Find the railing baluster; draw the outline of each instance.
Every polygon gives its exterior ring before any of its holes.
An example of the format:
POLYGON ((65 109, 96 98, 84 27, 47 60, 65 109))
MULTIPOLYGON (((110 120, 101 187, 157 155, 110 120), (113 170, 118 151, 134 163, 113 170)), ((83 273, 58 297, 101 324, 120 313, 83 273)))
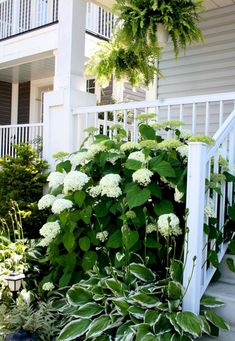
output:
POLYGON ((221 127, 223 123, 224 109, 223 101, 220 101, 219 117, 219 127, 221 127))
POLYGON ((208 135, 209 129, 209 117, 210 109, 209 102, 206 102, 206 109, 205 124, 205 135, 208 135))
POLYGON ((196 103, 193 103, 192 112, 192 133, 195 134, 196 130, 196 103))

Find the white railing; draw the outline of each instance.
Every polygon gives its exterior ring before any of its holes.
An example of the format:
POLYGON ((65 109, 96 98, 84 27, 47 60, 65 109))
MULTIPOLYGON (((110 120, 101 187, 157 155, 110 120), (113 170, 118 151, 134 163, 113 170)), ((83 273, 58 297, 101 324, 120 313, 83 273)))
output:
POLYGON ((112 132, 110 129, 113 124, 120 124, 128 133, 128 140, 138 141, 138 113, 153 113, 157 122, 173 120, 179 120, 185 123, 184 128, 188 128, 195 134, 215 135, 215 145, 210 148, 204 143, 190 143, 189 148, 187 191, 187 208, 189 212, 187 223, 189 229, 188 238, 185 248, 187 249, 185 261, 184 284, 188 289, 183 302, 184 309, 199 313, 200 301, 216 270, 208 259, 210 253, 214 251, 219 263, 226 252, 227 245, 226 241, 222 240, 218 252, 215 239, 208 241, 208 237, 204 232, 204 224, 208 224, 208 217, 204 214, 205 207, 209 201, 213 201, 214 209, 214 214, 218 222, 216 227, 220 232, 223 239, 227 200, 231 204, 234 200, 232 182, 226 185, 224 181, 221 185, 221 194, 206 187, 206 181, 210 181, 212 173, 217 174, 223 173, 223 167, 220 162, 222 158, 228 162, 229 170, 234 173, 235 151, 235 93, 220 94, 152 101, 148 102, 136 102, 102 106, 75 108, 73 112, 76 135, 75 147, 78 148, 81 142, 86 136, 83 132, 83 128, 96 127, 103 134, 111 136, 112 132))
POLYGON ((0 0, 0 39, 2 39, 24 32, 31 30, 35 28, 44 26, 51 23, 57 22, 58 18, 58 0, 0 0))
POLYGON ((86 27, 86 30, 91 33, 103 38, 110 39, 112 34, 115 23, 116 17, 110 12, 100 7, 99 7, 93 3, 87 3, 86 27))
POLYGON ((15 154, 14 144, 26 143, 30 143, 35 149, 35 150, 39 151, 39 147, 42 143, 43 133, 43 123, 37 123, 33 124, 28 124, 10 125, 6 125, 0 126, 0 157, 4 157, 6 155, 14 156, 15 154))
MULTIPOLYGON (((74 113, 75 119, 79 121, 79 125, 85 128, 92 126, 97 127, 104 135, 111 134, 110 126, 114 124, 121 124, 128 133, 128 138, 133 141, 138 141, 138 122, 137 118, 139 113, 151 113, 155 114, 156 121, 159 122, 169 120, 178 120, 184 122, 184 128, 190 129, 193 134, 198 134, 213 135, 221 126, 225 120, 235 107, 235 93, 224 93, 222 94, 208 95, 179 98, 174 98, 165 100, 161 100, 137 102, 132 102, 119 104, 90 107, 80 107, 74 109, 74 113)), ((78 148, 82 135, 82 131, 80 131, 79 140, 75 143, 78 148)))
POLYGON ((187 225, 189 229, 188 242, 188 252, 186 256, 186 264, 184 274, 184 286, 189 285, 188 290, 184 299, 184 309, 199 313, 200 300, 208 286, 216 270, 216 269, 209 260, 209 254, 213 251, 218 263, 222 260, 227 248, 227 243, 224 229, 227 210, 227 205, 231 205, 234 201, 234 188, 232 182, 226 184, 224 180, 221 185, 221 193, 211 189, 206 186, 206 182, 210 181, 212 174, 221 174, 226 170, 224 164, 220 162, 221 158, 227 161, 228 167, 228 171, 234 175, 235 149, 235 109, 214 136, 215 140, 215 145, 209 149, 206 144, 200 143, 191 143, 189 147, 187 197, 188 218, 187 225), (208 240, 208 235, 204 233, 204 224, 208 225, 209 219, 205 212, 205 208, 211 200, 213 202, 212 209, 217 222, 213 224, 215 229, 220 233, 222 239, 218 246, 216 240, 208 240))

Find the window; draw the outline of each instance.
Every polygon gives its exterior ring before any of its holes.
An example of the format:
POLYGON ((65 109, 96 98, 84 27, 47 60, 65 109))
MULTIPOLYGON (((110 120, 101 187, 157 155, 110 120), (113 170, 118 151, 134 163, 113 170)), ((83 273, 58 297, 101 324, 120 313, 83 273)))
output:
POLYGON ((86 91, 89 93, 95 94, 95 84, 96 86, 95 81, 95 79, 88 79, 86 85, 86 91))

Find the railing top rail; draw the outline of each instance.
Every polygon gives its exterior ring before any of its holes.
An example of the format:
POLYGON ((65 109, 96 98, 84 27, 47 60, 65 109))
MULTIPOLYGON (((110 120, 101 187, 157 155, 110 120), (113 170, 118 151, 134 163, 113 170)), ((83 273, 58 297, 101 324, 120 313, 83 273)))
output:
POLYGON ((194 104, 212 102, 216 102, 234 100, 235 102, 235 92, 228 93, 223 93, 204 95, 199 96, 183 97, 166 99, 162 99, 151 101, 146 101, 132 102, 116 104, 108 105, 95 106, 81 107, 77 107, 72 110, 74 115, 78 114, 82 114, 87 112, 89 113, 106 112, 111 111, 126 110, 156 107, 161 106, 181 105, 194 104))
POLYGON ((225 121, 221 127, 219 129, 214 136, 215 144, 208 150, 207 157, 207 161, 209 161, 212 156, 213 156, 220 146, 224 141, 228 135, 235 126, 235 110, 234 110, 225 121))
POLYGON ((32 123, 30 124, 24 124, 8 125, 0 125, 0 129, 16 128, 32 127, 43 127, 43 123, 32 123))

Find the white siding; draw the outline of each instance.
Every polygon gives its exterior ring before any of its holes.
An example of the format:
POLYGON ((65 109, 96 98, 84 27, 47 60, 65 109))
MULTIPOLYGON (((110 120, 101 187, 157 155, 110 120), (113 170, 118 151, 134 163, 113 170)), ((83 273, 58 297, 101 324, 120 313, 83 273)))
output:
POLYGON ((177 62, 175 60, 171 47, 166 49, 160 62, 160 68, 164 75, 164 79, 158 80, 158 98, 181 97, 204 94, 218 93, 235 91, 235 5, 209 11, 203 14, 203 19, 201 26, 205 39, 204 44, 196 44, 188 48, 185 54, 181 53, 177 62))

